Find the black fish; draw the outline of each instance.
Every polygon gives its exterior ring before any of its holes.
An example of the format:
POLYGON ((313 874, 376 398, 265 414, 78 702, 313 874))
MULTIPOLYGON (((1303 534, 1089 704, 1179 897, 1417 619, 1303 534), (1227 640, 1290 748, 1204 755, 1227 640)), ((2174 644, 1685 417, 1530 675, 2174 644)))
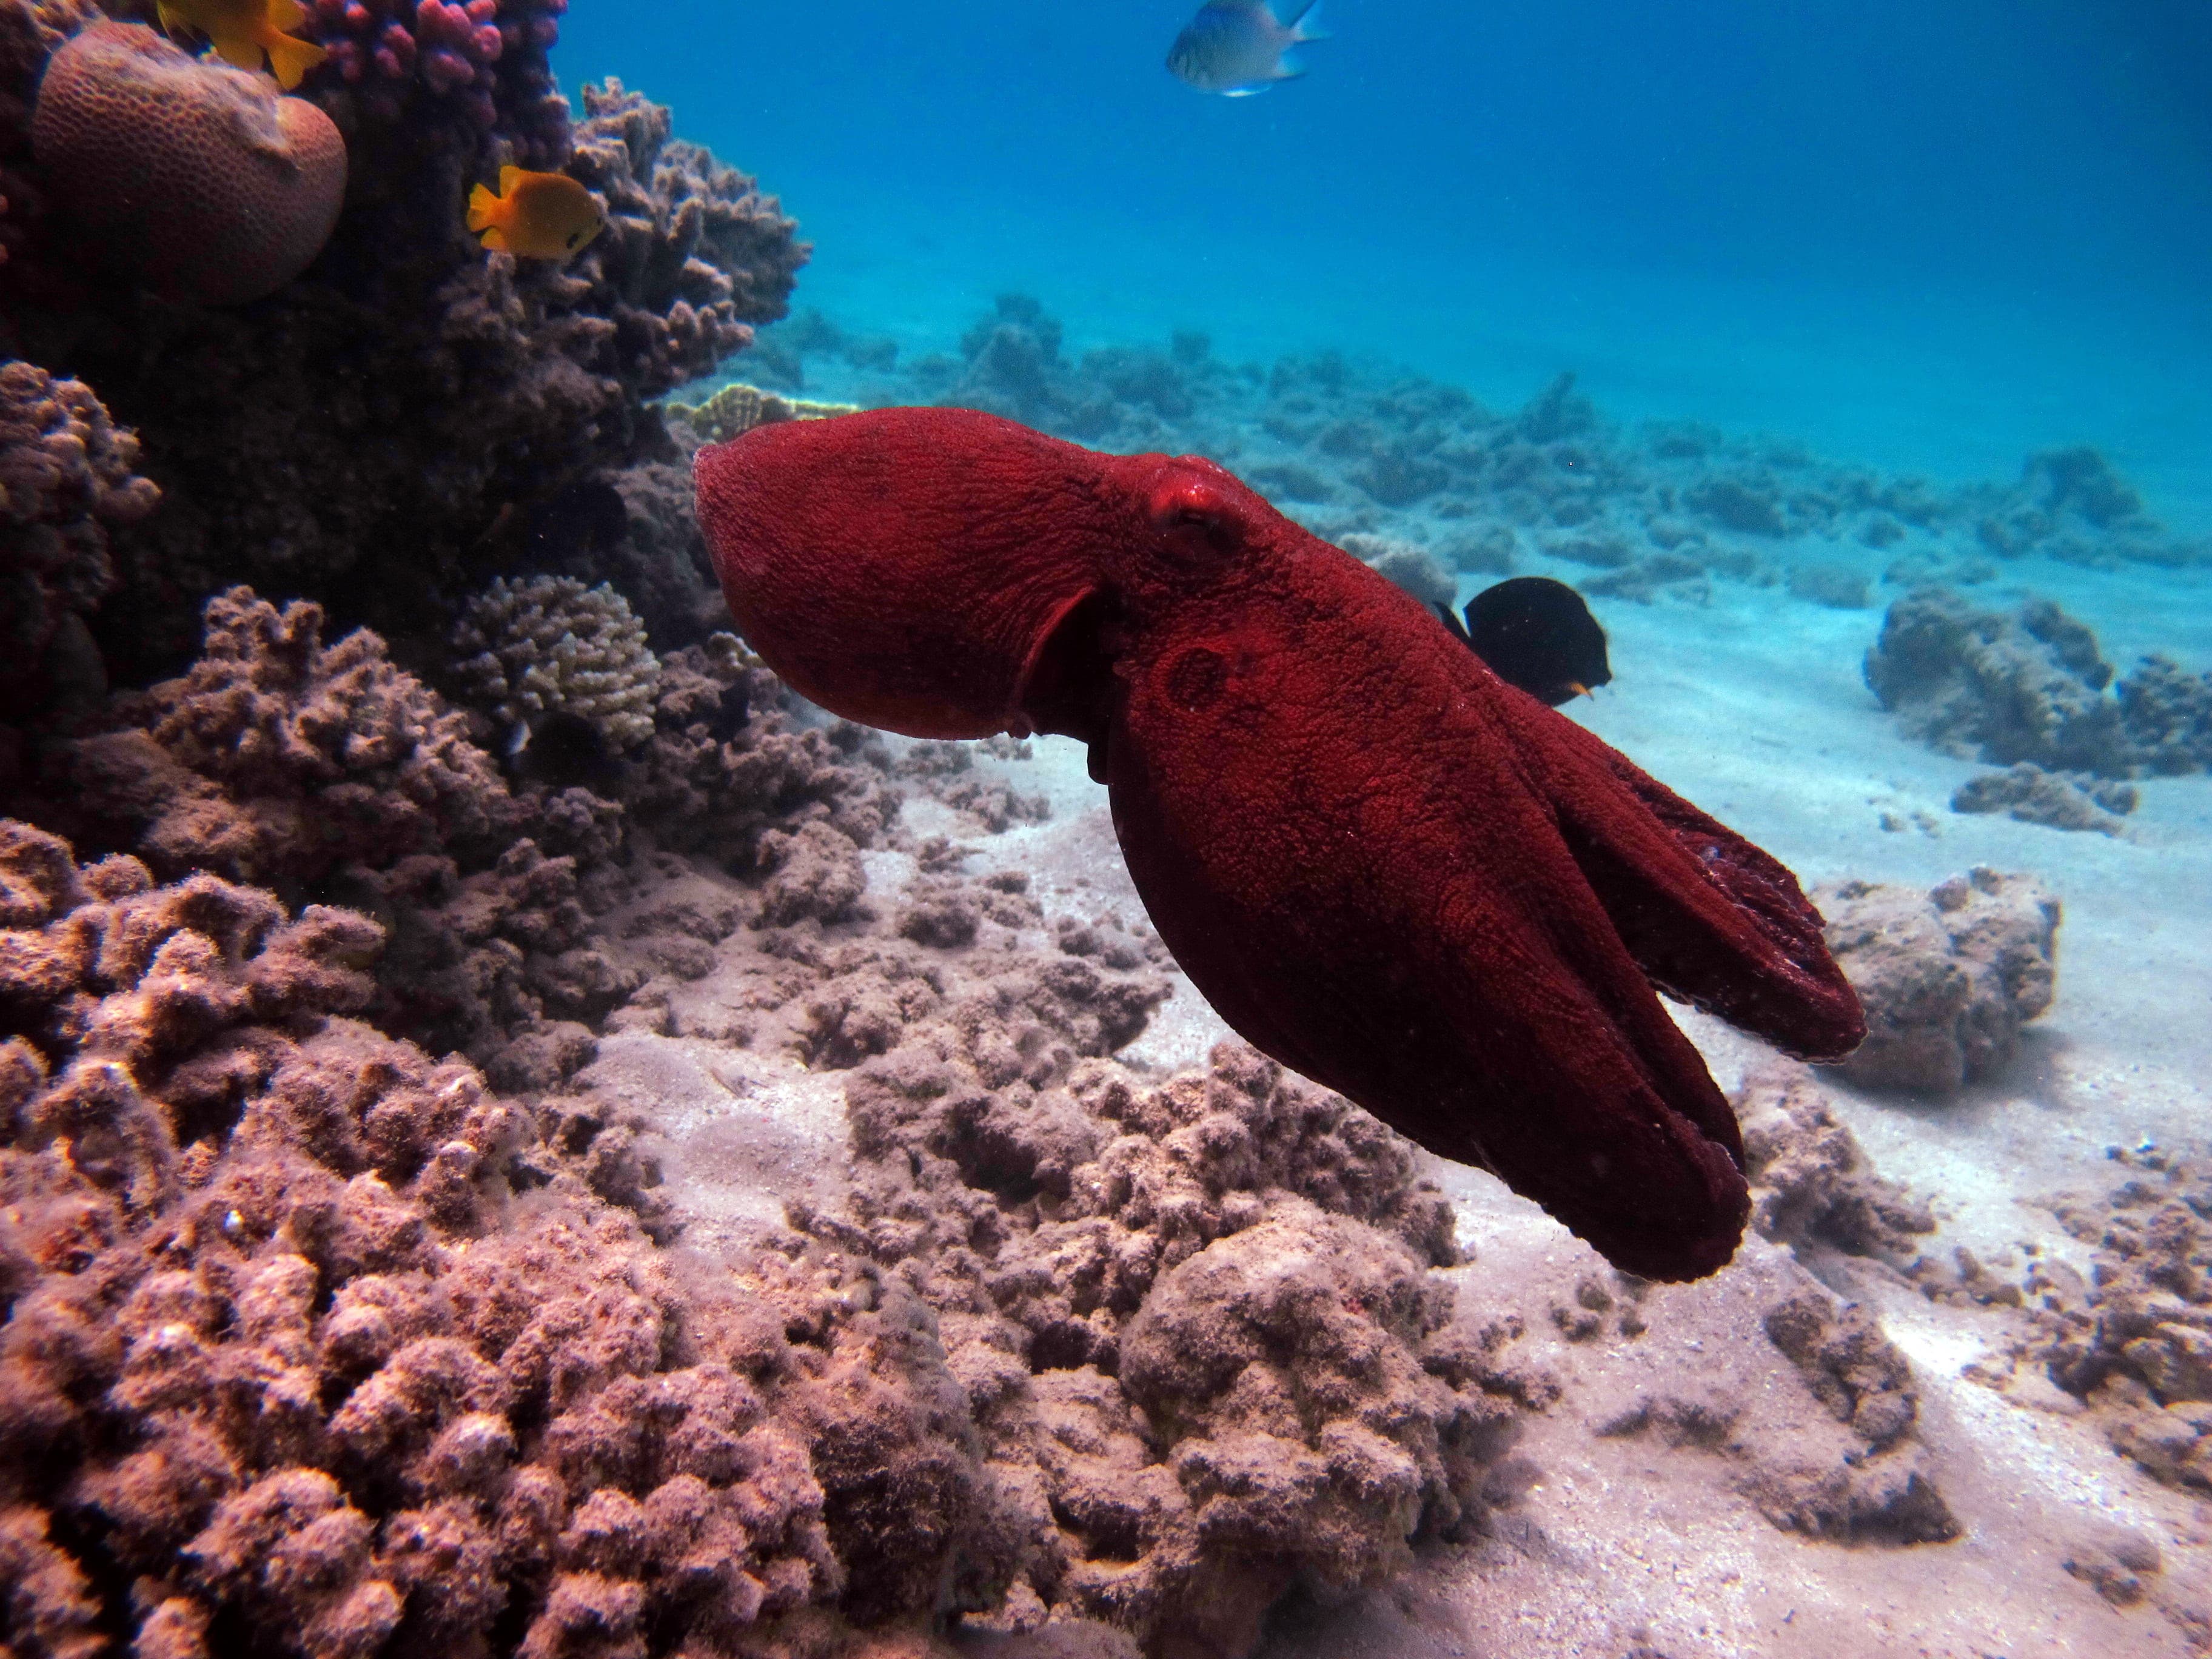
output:
POLYGON ((1503 679, 1555 708, 1611 681, 1605 634, 1579 593, 1563 583, 1545 577, 1519 577, 1503 581, 1483 591, 1466 605, 1464 625, 1446 605, 1435 606, 1451 631, 1503 679))

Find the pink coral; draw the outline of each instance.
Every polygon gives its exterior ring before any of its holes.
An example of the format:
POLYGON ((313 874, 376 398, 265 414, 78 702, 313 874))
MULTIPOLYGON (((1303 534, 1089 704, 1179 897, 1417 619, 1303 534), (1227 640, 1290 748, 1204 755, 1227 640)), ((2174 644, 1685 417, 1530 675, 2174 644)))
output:
POLYGON ((417 96, 450 106, 485 131, 498 130, 522 144, 538 165, 555 159, 566 141, 565 121, 553 112, 560 102, 548 61, 568 0, 310 0, 302 33, 330 54, 319 79, 359 91, 386 120, 396 120, 417 96))
POLYGON ((376 931, 360 917, 313 909, 291 921, 269 896, 204 876, 165 889, 129 859, 78 867, 61 842, 0 823, 0 1561, 9 1565, 11 1629, 39 1632, 46 1650, 92 1650, 97 1630, 138 1621, 143 1642, 191 1651, 250 1620, 277 1650, 370 1654, 395 1635, 485 1651, 495 1623, 518 1617, 518 1652, 568 1652, 582 1634, 680 1626, 716 1651, 755 1620, 818 1599, 840 1583, 805 1444, 775 1413, 773 1398, 798 1366, 777 1319, 738 1304, 695 1313, 633 1221, 556 1173, 548 1202, 511 1213, 505 1172, 530 1123, 462 1064, 443 1064, 324 1012, 358 1003, 376 931))
POLYGON ((36 153, 73 228, 103 265, 157 293, 215 305, 237 304, 275 292, 304 270, 329 240, 343 203, 347 174, 346 148, 331 117, 307 100, 277 96, 264 76, 191 58, 143 26, 103 22, 82 31, 55 53, 40 85, 33 129, 36 153))

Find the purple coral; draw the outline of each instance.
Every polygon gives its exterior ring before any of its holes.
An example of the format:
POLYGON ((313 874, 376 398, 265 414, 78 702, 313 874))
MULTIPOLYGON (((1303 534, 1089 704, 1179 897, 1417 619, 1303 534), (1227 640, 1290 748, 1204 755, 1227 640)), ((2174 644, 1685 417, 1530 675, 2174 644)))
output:
POLYGON ((567 149, 566 121, 548 61, 568 0, 312 0, 302 32, 329 52, 321 82, 358 90, 378 115, 394 119, 418 93, 459 108, 478 129, 516 139, 534 161, 556 166, 567 149))

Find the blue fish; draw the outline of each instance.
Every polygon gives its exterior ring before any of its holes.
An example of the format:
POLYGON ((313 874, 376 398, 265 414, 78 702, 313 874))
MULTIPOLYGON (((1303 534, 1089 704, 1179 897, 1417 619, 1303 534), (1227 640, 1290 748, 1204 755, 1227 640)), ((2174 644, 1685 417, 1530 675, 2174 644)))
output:
POLYGON ((1273 83, 1305 73, 1291 54, 1297 45, 1328 38, 1318 25, 1318 0, 1298 4, 1287 21, 1279 20, 1267 0, 1207 0, 1176 39, 1166 59, 1167 67, 1178 78, 1198 90, 1237 98, 1267 91, 1273 83))

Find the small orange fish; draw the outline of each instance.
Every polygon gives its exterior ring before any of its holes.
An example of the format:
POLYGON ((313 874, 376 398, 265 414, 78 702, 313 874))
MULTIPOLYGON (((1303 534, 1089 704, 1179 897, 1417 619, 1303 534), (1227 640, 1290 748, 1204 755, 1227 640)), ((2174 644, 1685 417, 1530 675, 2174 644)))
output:
POLYGON ((156 9, 162 25, 173 33, 186 28, 206 37, 223 61, 248 70, 261 69, 264 57, 280 86, 289 91, 297 87, 308 71, 323 62, 327 55, 322 47, 287 33, 305 22, 306 11, 298 0, 160 0, 156 9))
POLYGON ((564 174, 530 171, 510 166, 501 168, 498 193, 479 184, 471 191, 465 222, 485 248, 522 257, 565 261, 587 245, 604 228, 605 215, 599 201, 578 181, 564 174))

